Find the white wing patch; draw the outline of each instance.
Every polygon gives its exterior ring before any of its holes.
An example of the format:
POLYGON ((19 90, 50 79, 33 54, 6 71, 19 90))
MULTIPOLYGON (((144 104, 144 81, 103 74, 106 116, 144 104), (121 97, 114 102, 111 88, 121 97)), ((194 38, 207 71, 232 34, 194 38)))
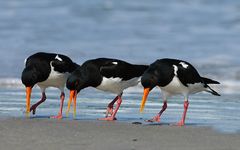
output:
POLYGON ((117 62, 112 62, 112 64, 117 65, 119 63, 117 62))
POLYGON ((186 63, 182 62, 178 63, 180 64, 185 68, 189 67, 188 66, 186 63))
POLYGON ((173 65, 174 69, 174 74, 177 75, 178 67, 175 65, 173 65))
POLYGON ((58 55, 54 58, 60 61, 63 61, 58 55))

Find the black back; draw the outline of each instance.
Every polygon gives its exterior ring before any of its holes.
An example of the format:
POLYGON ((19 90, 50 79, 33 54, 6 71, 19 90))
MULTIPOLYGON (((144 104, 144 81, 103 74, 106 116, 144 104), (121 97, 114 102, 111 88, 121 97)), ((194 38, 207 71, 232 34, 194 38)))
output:
POLYGON ((122 79, 123 80, 127 80, 131 79, 135 77, 140 77, 143 73, 148 67, 147 65, 134 65, 121 60, 116 59, 104 58, 97 58, 99 59, 95 59, 89 60, 83 63, 82 66, 77 68, 72 74, 69 78, 67 82, 67 86, 69 89, 73 89, 77 88, 80 90, 84 88, 89 86, 96 87, 101 84, 103 77, 110 78, 114 78, 118 77, 122 79), (74 87, 74 82, 77 82, 75 81, 79 82, 78 87, 74 87))
POLYGON ((26 61, 25 67, 22 73, 22 81, 25 86, 35 86, 33 85, 39 82, 45 81, 48 77, 51 71, 51 69, 50 62, 51 62, 54 69, 56 71, 60 73, 64 73, 68 72, 70 73, 74 71, 78 66, 76 63, 72 62, 72 60, 68 57, 64 55, 52 53, 48 53, 40 52, 32 55, 27 58, 26 61), (59 58, 56 58, 57 54, 59 58))
POLYGON ((187 84, 192 84, 201 82, 204 83, 201 77, 195 68, 189 63, 185 61, 173 59, 162 59, 158 61, 165 62, 167 64, 169 64, 173 66, 173 65, 177 66, 178 70, 176 75, 182 83, 183 85, 187 86, 187 84), (179 63, 184 63, 189 66, 186 67, 185 69, 182 64, 179 63))
POLYGON ((201 77, 197 71, 192 65, 185 61, 174 59, 170 59, 166 58, 164 59, 160 59, 151 64, 148 69, 147 69, 143 75, 142 80, 142 84, 148 86, 152 87, 157 85, 161 87, 163 87, 169 84, 172 80, 174 76, 177 76, 182 83, 183 85, 188 86, 187 84, 192 84, 201 82, 204 83, 204 82, 201 77), (175 66, 177 67, 177 71, 175 75, 174 69, 174 65, 175 66), (187 65, 187 66, 185 69, 181 63, 183 63, 187 65))

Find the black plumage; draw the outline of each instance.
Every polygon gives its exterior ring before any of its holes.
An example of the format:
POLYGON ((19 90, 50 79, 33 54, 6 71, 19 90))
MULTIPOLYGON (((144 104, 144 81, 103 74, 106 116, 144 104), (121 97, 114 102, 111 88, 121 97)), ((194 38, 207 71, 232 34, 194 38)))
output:
MULTIPOLYGON (((39 52, 32 55, 28 57, 25 61, 25 67, 22 73, 21 80, 22 78, 22 83, 26 86, 27 102, 27 112, 28 114, 31 110, 35 115, 35 111, 38 105, 39 105, 46 100, 45 89, 48 87, 55 87, 60 89, 61 91, 61 108, 59 114, 61 114, 62 107, 62 103, 64 99, 64 88, 67 78, 70 74, 72 72, 79 66, 75 63, 68 57, 64 55, 60 54, 50 53, 39 52), (32 87, 37 84, 41 89, 42 93, 42 97, 40 101, 35 104, 30 108, 30 101, 31 91, 32 87)), ((61 118, 61 115, 58 115, 58 118, 61 118)))
POLYGON ((155 86, 159 86, 161 88, 163 100, 164 100, 164 104, 162 109, 157 116, 149 121, 160 121, 160 116, 167 107, 167 98, 172 95, 181 94, 184 96, 184 114, 182 119, 178 125, 184 125, 186 113, 188 106, 188 96, 195 93, 199 92, 204 91, 208 92, 214 95, 221 96, 217 92, 210 88, 208 84, 219 84, 219 82, 214 80, 203 77, 201 77, 195 68, 189 63, 185 61, 181 60, 165 58, 166 59, 160 59, 151 64, 149 67, 144 73, 141 79, 141 82, 144 88, 144 95, 142 100, 141 111, 143 110, 146 99, 148 94, 155 86))
MULTIPOLYGON (((121 60, 116 59, 104 58, 95 59, 89 60, 84 63, 73 72, 69 77, 67 81, 67 88, 70 89, 73 94, 70 94, 70 100, 75 94, 75 98, 78 92, 87 87, 93 87, 101 90, 106 91, 117 94, 117 97, 108 105, 106 117, 104 120, 114 120, 118 109, 121 103, 121 97, 124 90, 129 87, 137 85, 140 81, 140 77, 141 77, 143 73, 148 67, 147 65, 139 65, 131 64, 121 60), (118 100, 117 107, 113 113, 113 104, 118 100), (113 114, 108 118, 108 113, 113 114)), ((69 104, 68 111, 69 111, 71 101, 69 104)), ((74 108, 74 112, 76 112, 76 108, 74 108)))

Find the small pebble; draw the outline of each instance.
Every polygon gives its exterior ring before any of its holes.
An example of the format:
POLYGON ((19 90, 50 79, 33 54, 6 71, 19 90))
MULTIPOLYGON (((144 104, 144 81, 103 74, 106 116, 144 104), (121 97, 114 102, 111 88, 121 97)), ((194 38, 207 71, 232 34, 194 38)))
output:
POLYGON ((140 122, 132 122, 132 124, 139 125, 143 123, 140 122))
POLYGON ((132 141, 136 142, 138 140, 136 139, 132 139, 132 141))

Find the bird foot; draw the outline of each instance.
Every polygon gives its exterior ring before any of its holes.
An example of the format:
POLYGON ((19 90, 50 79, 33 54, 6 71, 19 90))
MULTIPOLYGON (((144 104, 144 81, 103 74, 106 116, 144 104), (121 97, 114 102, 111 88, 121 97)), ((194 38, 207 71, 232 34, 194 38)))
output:
POLYGON ((109 121, 113 121, 118 119, 114 117, 106 117, 104 118, 98 118, 98 120, 109 121))
POLYGON ((34 116, 36 112, 36 106, 35 105, 31 106, 30 111, 30 113, 31 111, 34 116))
POLYGON ((177 123, 175 124, 171 124, 174 126, 184 126, 185 124, 186 123, 182 120, 177 123))
POLYGON ((49 118, 56 119, 62 119, 62 114, 58 114, 57 116, 52 116, 49 118))
POLYGON ((157 115, 151 119, 147 120, 144 121, 148 122, 160 122, 160 117, 161 116, 157 115))

